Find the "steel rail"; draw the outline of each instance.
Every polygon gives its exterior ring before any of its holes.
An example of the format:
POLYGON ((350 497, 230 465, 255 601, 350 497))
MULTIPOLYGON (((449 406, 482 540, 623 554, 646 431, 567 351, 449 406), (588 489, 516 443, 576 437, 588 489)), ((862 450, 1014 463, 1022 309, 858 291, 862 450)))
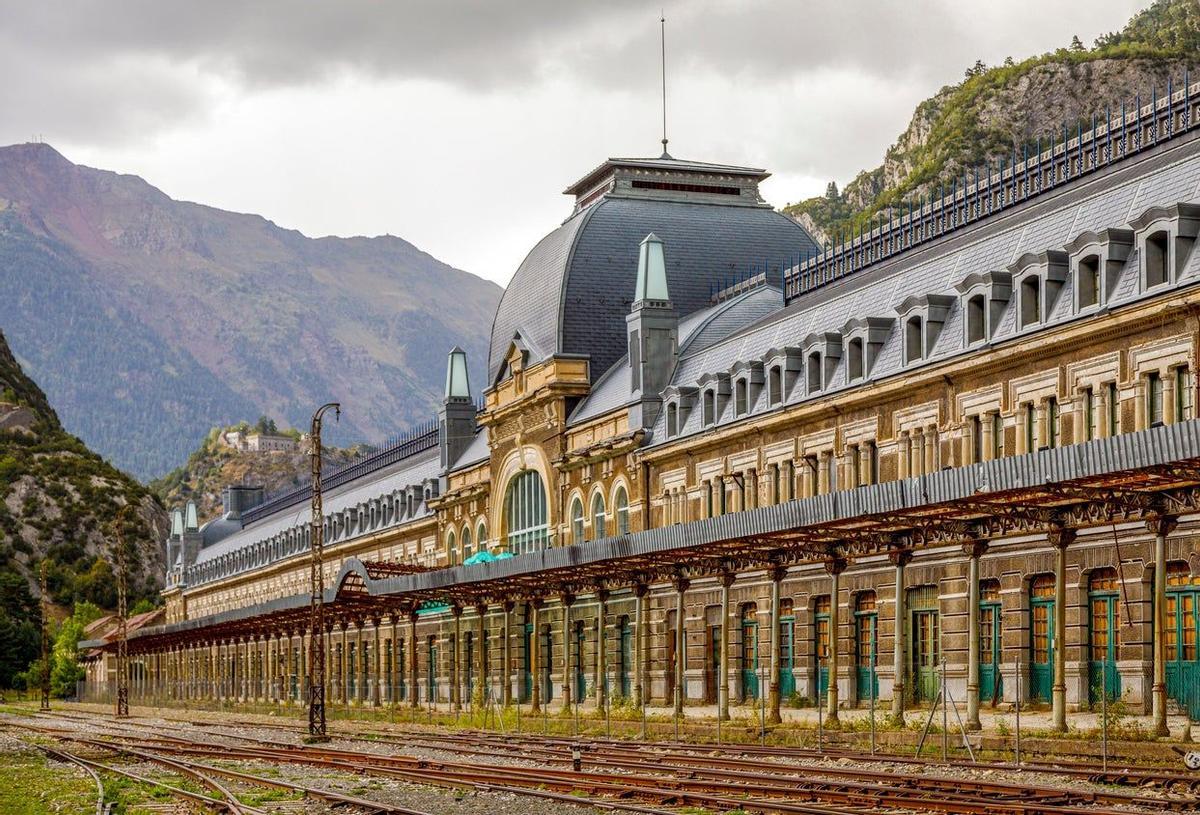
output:
POLYGON ((39 745, 38 749, 48 756, 67 763, 72 763, 86 771, 93 779, 97 788, 97 794, 96 815, 110 815, 113 806, 112 802, 106 802, 103 782, 99 774, 93 768, 76 756, 70 753, 39 745))

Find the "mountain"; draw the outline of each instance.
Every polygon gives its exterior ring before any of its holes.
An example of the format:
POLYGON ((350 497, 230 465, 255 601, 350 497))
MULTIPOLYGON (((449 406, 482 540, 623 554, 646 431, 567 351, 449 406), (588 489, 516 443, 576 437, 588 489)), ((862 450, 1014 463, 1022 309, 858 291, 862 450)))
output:
MULTIPOLYGON (((234 427, 213 429, 189 456, 186 463, 165 476, 150 483, 149 487, 168 509, 181 506, 190 499, 195 502, 201 523, 221 513, 223 487, 240 484, 263 487, 267 496, 310 483, 310 462, 307 448, 302 445, 295 451, 276 451, 256 452, 234 449, 221 440, 226 431, 242 429, 244 433, 250 427, 243 423, 234 427)), ((323 472, 349 463, 366 450, 359 448, 344 449, 322 445, 323 472)))
POLYGON ((113 522, 122 507, 129 507, 123 525, 127 546, 130 600, 155 597, 165 575, 161 543, 167 531, 167 515, 160 504, 145 488, 87 448, 79 439, 66 432, 42 390, 25 374, 0 333, 0 590, 0 651, 4 643, 5 614, 15 614, 9 600, 33 595, 37 582, 37 572, 43 559, 48 561, 48 590, 54 602, 67 607, 82 599, 110 609, 116 606, 116 587, 110 561, 113 556, 113 522))
POLYGON ((935 196, 1001 160, 1009 163, 1027 147, 1062 139, 1064 126, 1072 137, 1079 127, 1090 128, 1093 114, 1103 115, 1110 106, 1116 116, 1124 100, 1132 108, 1139 93, 1143 104, 1148 103, 1152 93, 1164 94, 1170 80, 1180 84, 1189 69, 1194 82, 1200 78, 1200 4, 1195 0, 1160 0, 1131 19, 1121 32, 1101 36, 1090 50, 1077 39, 1068 47, 1018 62, 1009 59, 994 68, 977 61, 959 84, 942 88, 936 95, 918 105, 908 126, 886 153, 881 166, 860 173, 842 189, 830 181, 826 194, 784 207, 823 244, 867 225, 871 219, 901 213, 909 202, 935 196))
POLYGON ((484 371, 490 322, 501 291, 497 285, 448 266, 397 237, 310 238, 262 218, 174 200, 140 178, 75 165, 45 143, 0 146, 0 321, 24 367, 42 384, 66 426, 119 467, 146 480, 172 470, 214 425, 229 425, 247 416, 271 415, 304 429, 315 407, 331 399, 343 402, 342 421, 329 429, 331 441, 378 440, 428 416, 440 396, 446 352, 456 343, 467 350, 475 371, 484 371))

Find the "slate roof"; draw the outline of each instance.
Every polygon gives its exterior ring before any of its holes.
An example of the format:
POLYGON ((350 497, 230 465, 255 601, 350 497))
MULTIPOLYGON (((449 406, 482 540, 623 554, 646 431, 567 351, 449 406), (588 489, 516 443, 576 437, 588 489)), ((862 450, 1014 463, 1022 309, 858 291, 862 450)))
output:
MULTIPOLYGON (((436 479, 440 473, 440 454, 438 448, 434 447, 374 473, 369 477, 323 492, 323 507, 326 517, 430 479, 436 479)), ((248 526, 199 552, 196 562, 197 567, 221 556, 269 539, 279 534, 308 523, 310 510, 309 505, 305 503, 293 507, 248 526)), ((431 514, 422 501, 412 517, 403 519, 405 523, 431 514)))
POLYGON ((449 469, 453 471, 467 467, 487 459, 491 453, 488 444, 488 430, 485 426, 476 431, 475 436, 456 461, 452 463, 449 469))
POLYGON ((514 335, 519 332, 540 358, 556 353, 589 354, 593 382, 626 352, 626 316, 629 312, 636 278, 638 245, 652 231, 664 241, 672 301, 682 317, 709 305, 712 289, 756 266, 770 265, 772 284, 781 286, 781 270, 817 247, 797 222, 768 208, 681 201, 606 197, 572 217, 536 245, 519 268, 502 297, 494 319, 490 346, 489 382, 494 381, 514 335))
MULTIPOLYGON (((693 313, 680 322, 678 336, 682 352, 701 349, 724 338, 733 332, 781 308, 783 304, 782 290, 769 286, 759 286, 730 299, 693 313)), ((632 383, 627 353, 597 380, 589 393, 574 410, 568 420, 569 425, 579 424, 631 402, 632 383)))
MULTIPOLYGON (((792 301, 786 308, 709 347, 689 350, 681 359, 671 383, 694 387, 705 374, 730 372, 736 362, 763 359, 768 350, 800 345, 811 332, 839 332, 849 319, 875 317, 897 319, 865 382, 876 381, 902 372, 901 333, 896 309, 909 295, 947 294, 955 298, 935 343, 924 361, 911 367, 936 363, 966 352, 963 307, 955 288, 968 274, 1003 270, 1027 253, 1060 250, 1083 232, 1113 228, 1128 229, 1130 222, 1151 207, 1200 200, 1200 138, 1170 144, 1166 150, 1122 167, 1120 171, 1091 177, 951 239, 900 256, 792 301)), ((1068 275, 1046 322, 1019 332, 1016 323, 1019 295, 1015 289, 988 343, 994 345, 1079 318, 1075 312, 1072 277, 1068 275)), ((1162 291, 1140 292, 1140 263, 1136 249, 1130 253, 1107 304, 1116 307, 1162 291)), ((844 355, 829 385, 818 394, 808 395, 805 376, 798 376, 783 404, 796 404, 847 387, 844 355)), ((1200 252, 1193 248, 1185 268, 1173 285, 1177 288, 1200 282, 1200 252)), ((679 437, 702 431, 702 410, 691 411, 679 437)), ((769 411, 767 388, 762 389, 748 416, 769 411)), ((652 444, 665 442, 665 410, 653 429, 652 444)), ((728 399, 716 424, 733 421, 734 400, 728 399)))
POLYGON ((563 194, 574 195, 585 193, 600 181, 601 177, 607 175, 610 170, 617 167, 630 167, 683 172, 746 176, 761 180, 771 176, 764 169, 672 158, 667 155, 659 158, 610 158, 590 171, 565 190, 563 194))

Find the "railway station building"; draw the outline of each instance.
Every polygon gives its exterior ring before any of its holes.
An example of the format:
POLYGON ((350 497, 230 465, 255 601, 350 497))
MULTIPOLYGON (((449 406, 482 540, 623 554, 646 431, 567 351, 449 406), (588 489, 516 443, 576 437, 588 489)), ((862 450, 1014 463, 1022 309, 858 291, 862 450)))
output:
MULTIPOLYGON (((787 705, 822 705, 830 718, 875 699, 896 713, 933 701, 941 676, 977 728, 981 705, 1044 703, 1059 728, 1106 693, 1165 727, 1168 707, 1200 713, 1200 557, 1200 426, 1195 417, 1200 320, 1200 86, 1184 87, 1120 117, 1104 117, 967 175, 935 197, 905 205, 825 247, 760 197, 764 170, 662 158, 607 160, 565 190, 574 202, 566 219, 528 252, 494 314, 485 382, 468 382, 466 355, 451 349, 438 422, 324 478, 326 699, 351 705, 608 704, 715 705, 720 714, 763 700, 772 719, 787 705)), ((174 510, 163 621, 129 637, 141 693, 178 698, 304 702, 310 629, 310 489, 270 497, 251 487, 230 486, 223 516, 200 525, 192 508, 174 510)))

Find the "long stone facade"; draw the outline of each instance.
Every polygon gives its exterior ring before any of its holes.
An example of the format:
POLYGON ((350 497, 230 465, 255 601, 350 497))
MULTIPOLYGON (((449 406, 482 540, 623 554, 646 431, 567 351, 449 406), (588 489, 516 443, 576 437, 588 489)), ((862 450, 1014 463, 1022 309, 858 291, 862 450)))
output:
MULTIPOLYGON (((1112 122, 1034 164, 1046 180, 1034 183, 1028 161, 988 175, 989 205, 980 186, 935 206, 936 229, 924 209, 827 255, 757 195, 764 171, 663 159, 608 161, 575 187, 575 214, 530 252, 499 309, 481 407, 476 406, 459 350, 451 353, 444 406, 436 427, 332 479, 324 500, 327 697, 334 704, 484 703, 716 705, 719 711, 765 699, 772 719, 784 704, 824 706, 829 714, 875 701, 897 713, 935 698, 942 675, 976 727, 981 704, 1045 703, 1059 727, 1106 692, 1165 726, 1167 707, 1200 701, 1197 529, 1196 371, 1200 326, 1200 145, 1192 128, 1200 95, 1189 87, 1172 96, 1169 120, 1155 108, 1131 121, 1157 123, 1153 139, 1126 121, 1112 122), (597 358, 620 359, 599 371, 578 338, 593 331, 597 358)), ((181 510, 173 527, 166 624, 130 640, 141 678, 163 695, 303 702, 308 671, 309 524, 307 491, 229 510, 203 528, 181 510)))

